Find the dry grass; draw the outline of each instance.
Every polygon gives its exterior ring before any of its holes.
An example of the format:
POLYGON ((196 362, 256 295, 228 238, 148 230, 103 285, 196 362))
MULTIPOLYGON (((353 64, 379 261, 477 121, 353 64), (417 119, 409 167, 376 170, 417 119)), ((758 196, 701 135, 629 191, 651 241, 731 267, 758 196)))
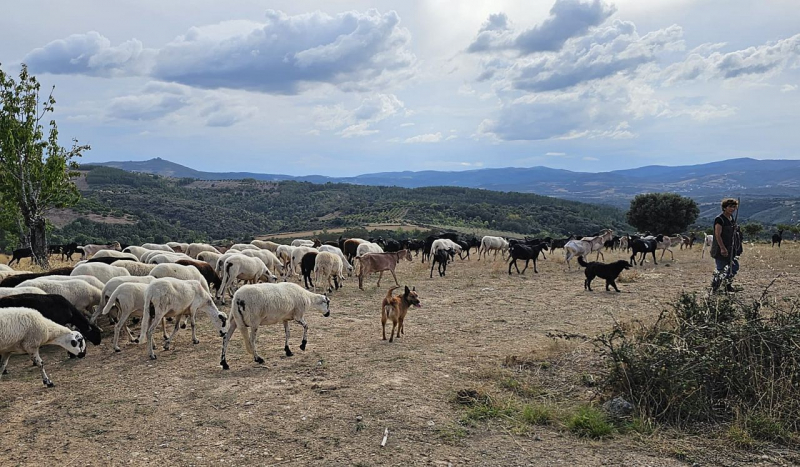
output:
MULTIPOLYGON (((398 272, 400 282, 416 286, 424 307, 410 311, 404 336, 392 344, 381 340, 379 303, 393 279, 384 277, 381 289, 375 287, 376 276, 369 278, 362 293, 351 278, 332 298, 332 316, 309 315, 309 342, 306 352, 299 351, 300 326, 292 325, 293 358, 283 356, 283 330, 278 326, 261 328, 258 345, 266 364, 257 366, 245 352, 240 334, 233 337, 227 358, 232 370, 223 373, 218 364, 221 343, 204 316, 198 321, 200 344, 192 346, 189 331, 179 331, 172 351, 157 350, 159 360, 150 362, 143 347, 122 344, 122 353, 113 353, 108 337, 83 360, 67 360, 62 350, 49 348, 42 353, 55 388, 46 390, 28 359, 14 356, 0 386, 0 453, 9 465, 75 462, 92 465, 218 464, 383 465, 621 465, 683 465, 687 460, 705 465, 763 462, 762 455, 789 464, 797 460, 796 453, 752 452, 735 448, 727 435, 660 433, 641 437, 618 435, 611 441, 586 441, 544 421, 568 404, 576 406, 591 402, 595 390, 586 383, 599 370, 587 346, 576 341, 554 343, 547 333, 597 334, 609 329, 614 321, 651 320, 683 291, 702 291, 708 286, 713 262, 696 250, 675 252, 675 260, 625 271, 633 281, 620 283, 621 293, 583 290, 583 272, 575 266, 568 272, 559 251, 539 263, 539 274, 509 275, 504 261, 458 261, 448 267, 447 278, 429 278, 430 265, 402 263, 398 272), (486 388, 531 404, 527 429, 518 432, 499 420, 476 421, 473 426, 461 425, 464 410, 451 400, 463 388, 486 388), (390 432, 386 448, 378 446, 386 427, 390 432)), ((799 245, 786 241, 781 251, 759 244, 745 250, 739 282, 745 295, 757 294, 779 272, 786 273, 773 287, 776 296, 797 296, 799 245)), ((607 253, 606 262, 626 257, 623 253, 607 253)))

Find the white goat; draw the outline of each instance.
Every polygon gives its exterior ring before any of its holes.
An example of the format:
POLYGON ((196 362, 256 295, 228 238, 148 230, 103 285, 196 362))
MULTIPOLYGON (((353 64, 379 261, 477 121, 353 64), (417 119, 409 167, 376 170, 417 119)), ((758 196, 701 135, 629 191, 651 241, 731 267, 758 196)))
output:
POLYGON ((234 294, 231 308, 232 322, 224 338, 220 363, 224 370, 229 369, 226 359, 226 352, 229 341, 237 327, 243 335, 247 352, 253 355, 255 363, 264 364, 264 359, 258 355, 256 347, 256 339, 259 326, 283 322, 285 331, 285 345, 284 349, 287 356, 293 355, 288 345, 290 335, 289 328, 289 322, 293 320, 299 323, 303 328, 303 338, 300 347, 302 351, 306 349, 308 327, 304 318, 305 312, 314 309, 321 311, 326 317, 330 315, 330 299, 325 295, 320 295, 307 291, 297 284, 291 283, 280 283, 276 284, 267 284, 245 285, 234 294), (249 336, 246 328, 250 327, 249 336))
POLYGON ((27 308, 12 307, 0 309, 0 379, 4 372, 12 353, 26 353, 30 355, 35 365, 40 368, 43 384, 48 387, 53 387, 54 383, 49 378, 45 371, 42 359, 39 354, 40 347, 51 344, 60 346, 65 349, 71 354, 83 359, 86 351, 86 342, 80 332, 73 331, 42 316, 40 312, 27 308))
POLYGON ((175 322, 175 327, 172 333, 164 342, 163 350, 169 350, 171 342, 180 327, 181 316, 188 315, 190 320, 192 332, 192 340, 194 344, 200 343, 196 336, 196 312, 201 310, 208 314, 215 328, 220 332, 220 336, 224 336, 228 328, 227 315, 217 309, 210 294, 203 289, 201 283, 193 280, 185 281, 172 278, 162 278, 152 282, 146 289, 144 303, 146 310, 142 316, 142 326, 139 339, 141 343, 146 337, 150 359, 157 359, 154 351, 153 334, 158 323, 162 318, 173 317, 175 322))
POLYGON ((378 244, 367 241, 359 244, 356 251, 356 257, 360 257, 366 254, 371 253, 382 253, 385 251, 378 244))
POLYGON ((713 243, 714 236, 711 234, 707 234, 704 239, 703 244, 703 246, 701 254, 701 259, 702 257, 703 259, 706 248, 711 248, 713 243))
POLYGON ((478 262, 483 254, 484 259, 488 254, 489 251, 494 251, 494 258, 496 259, 497 252, 501 251, 501 258, 505 260, 505 254, 509 247, 508 241, 501 237, 491 236, 484 236, 481 240, 481 244, 478 251, 478 262))

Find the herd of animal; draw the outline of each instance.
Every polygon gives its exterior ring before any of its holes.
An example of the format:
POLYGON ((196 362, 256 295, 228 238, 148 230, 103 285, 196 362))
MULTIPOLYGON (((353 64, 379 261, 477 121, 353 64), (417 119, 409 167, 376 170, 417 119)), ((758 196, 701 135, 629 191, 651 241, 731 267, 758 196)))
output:
MULTIPOLYGON (((369 274, 378 273, 378 288, 384 272, 391 273, 396 286, 389 289, 380 306, 384 341, 387 322, 391 321, 390 343, 404 334, 404 321, 409 308, 422 306, 417 290, 406 286, 400 295, 392 293, 400 286, 395 271, 400 261, 413 261, 414 255, 431 264, 430 278, 438 265, 439 277, 445 277, 448 264, 458 257, 469 260, 470 250, 476 248, 479 261, 498 257, 508 261, 508 274, 513 267, 522 275, 532 260, 535 274, 539 257, 563 247, 568 268, 573 257, 585 271, 584 289, 591 291, 592 280, 599 277, 618 292, 616 280, 622 271, 643 262, 646 255, 662 251, 661 258, 675 246, 692 248, 694 236, 616 236, 608 228, 594 235, 580 238, 511 239, 492 236, 462 238, 451 232, 416 240, 349 239, 327 242, 298 239, 287 245, 258 240, 222 248, 207 244, 170 242, 165 244, 122 245, 117 242, 104 245, 58 245, 50 250, 68 260, 76 253, 81 253, 81 261, 75 265, 38 273, 15 270, 0 264, 0 378, 5 371, 12 353, 26 353, 41 370, 43 384, 51 386, 38 349, 49 344, 62 346, 71 356, 82 357, 86 354, 86 341, 99 346, 102 337, 97 322, 102 316, 114 326, 112 349, 120 353, 119 341, 123 328, 132 344, 145 343, 150 359, 157 359, 153 334, 161 324, 164 350, 169 350, 179 329, 191 326, 192 342, 197 344, 196 321, 198 312, 206 314, 223 340, 220 362, 222 369, 230 369, 225 355, 231 338, 238 328, 248 352, 258 364, 265 363, 256 348, 257 331, 261 325, 284 324, 286 356, 291 356, 289 324, 294 321, 304 328, 300 349, 306 349, 308 328, 304 314, 314 311, 330 316, 330 294, 341 288, 346 276, 357 276, 360 290, 369 274), (608 248, 631 250, 630 261, 621 260, 610 264, 585 261, 592 252, 598 260, 608 248), (217 308, 230 297, 230 316, 217 308), (137 336, 128 326, 142 321, 137 336), (292 281, 299 277, 305 288, 292 281), (525 260, 522 271, 517 262, 525 260), (316 293, 321 286, 325 293, 316 293)), ((9 265, 31 255, 29 248, 14 251, 9 265)), ((782 231, 772 241, 780 247, 782 231)), ((710 243, 708 235, 704 240, 703 254, 710 243)))

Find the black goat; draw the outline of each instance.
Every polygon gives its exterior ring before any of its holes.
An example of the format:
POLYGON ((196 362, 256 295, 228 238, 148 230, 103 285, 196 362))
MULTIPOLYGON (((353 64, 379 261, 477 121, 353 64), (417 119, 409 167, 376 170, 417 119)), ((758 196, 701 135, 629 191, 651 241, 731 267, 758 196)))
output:
POLYGON ((513 264, 519 274, 524 273, 528 266, 530 261, 532 260, 534 265, 534 272, 538 273, 536 262, 539 255, 543 249, 547 248, 547 244, 543 243, 536 245, 527 245, 522 243, 518 243, 510 248, 509 253, 510 259, 508 273, 511 274, 511 268, 513 264), (524 260, 526 261, 525 266, 521 272, 520 271, 517 264, 517 260, 524 260))
POLYGON ((571 240, 575 239, 574 235, 569 236, 571 237, 560 239, 555 239, 550 242, 550 252, 553 253, 557 248, 563 249, 567 243, 571 240))
POLYGON ((21 259, 26 258, 32 258, 32 252, 31 248, 22 248, 12 251, 12 257, 8 264, 10 266, 15 260, 19 266, 19 264, 21 259))
POLYGON ((395 240, 388 240, 384 248, 384 252, 395 252, 399 251, 403 248, 400 242, 395 240))
POLYGON ((632 241, 629 246, 631 247, 632 253, 630 260, 631 267, 636 264, 635 257, 637 253, 641 253, 639 265, 642 265, 645 259, 646 253, 652 253, 653 257, 654 265, 657 265, 655 254, 658 244, 658 243, 663 241, 663 235, 658 235, 656 238, 652 239, 639 238, 632 241))
POLYGON ((14 287, 27 280, 45 276, 58 275, 69 276, 74 268, 72 267, 63 267, 40 273, 31 273, 19 274, 7 277, 0 282, 0 287, 14 287))
POLYGON ((408 244, 407 249, 408 249, 415 252, 415 256, 418 256, 420 251, 424 248, 424 241, 422 240, 412 240, 407 242, 409 243, 408 244))
POLYGON ((773 234, 772 239, 772 246, 773 248, 777 242, 778 247, 780 248, 782 240, 782 236, 783 230, 779 230, 777 234, 773 234))
POLYGON ((465 254, 467 259, 470 259, 470 251, 469 251, 471 246, 469 242, 462 240, 460 240, 455 242, 457 244, 462 248, 461 252, 459 252, 459 258, 463 260, 465 254))
POLYGON ((70 303, 67 299, 59 295, 47 294, 19 294, 0 298, 0 308, 15 307, 22 307, 35 309, 46 318, 56 323, 66 326, 73 326, 90 342, 98 346, 101 342, 101 329, 95 325, 90 323, 87 317, 70 303))
POLYGON ((591 286, 591 282, 596 276, 606 280, 606 291, 609 291, 609 285, 613 287, 616 292, 620 292, 615 282, 617 278, 623 270, 630 269, 631 265, 626 260, 619 260, 613 263, 608 264, 599 262, 593 262, 587 263, 582 256, 578 256, 578 262, 580 266, 585 267, 585 274, 586 278, 584 284, 585 290, 592 291, 591 286))
POLYGON ((301 262, 301 272, 303 276, 306 290, 310 288, 309 287, 314 287, 311 277, 315 267, 316 258, 318 253, 313 251, 307 253, 302 257, 301 262))
POLYGON ((431 279, 434 267, 438 262, 438 271, 441 278, 445 276, 447 264, 450 259, 455 255, 455 251, 451 248, 446 250, 440 249, 436 253, 432 255, 431 262, 431 269, 430 277, 431 279))

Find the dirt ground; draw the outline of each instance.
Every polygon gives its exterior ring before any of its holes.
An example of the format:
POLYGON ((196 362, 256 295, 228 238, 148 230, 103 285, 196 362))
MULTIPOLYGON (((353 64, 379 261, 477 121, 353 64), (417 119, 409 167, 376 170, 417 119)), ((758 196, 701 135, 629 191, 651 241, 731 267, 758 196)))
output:
MULTIPOLYGON (((309 343, 305 352, 299 350, 302 328, 293 324, 290 345, 296 355, 286 358, 283 353, 283 329, 279 325, 261 329, 257 345, 266 363, 259 366, 246 354, 240 334, 235 334, 228 352, 229 372, 219 368, 221 344, 206 317, 199 318, 201 344, 192 345, 189 330, 180 331, 170 352, 157 348, 158 360, 150 361, 143 346, 121 344, 122 353, 113 353, 109 336, 82 360, 68 360, 61 348, 49 348, 42 353, 55 389, 42 386, 39 372, 25 356, 13 356, 0 387, 0 465, 173 465, 467 465, 486 466, 549 465, 793 465, 799 456, 776 448, 740 452, 715 436, 660 433, 647 437, 620 435, 600 441, 583 440, 555 427, 537 427, 524 434, 513 433, 500 423, 486 422, 460 430, 463 408, 451 402, 456 391, 488 385, 486 376, 501 370, 506 356, 552 357, 555 345, 545 334, 550 331, 594 335, 609 329, 614 321, 651 320, 683 291, 705 291, 713 262, 697 248, 675 252, 675 258, 622 273, 630 281, 619 285, 623 293, 606 292, 599 278, 592 293, 583 290, 583 271, 574 264, 568 272, 559 251, 539 263, 539 274, 509 275, 503 261, 457 261, 448 268, 446 278, 429 278, 430 266, 416 260, 399 266, 398 280, 417 289, 424 307, 409 312, 406 335, 392 343, 381 340, 379 303, 393 281, 389 275, 377 289, 374 275, 361 292, 352 278, 332 297, 331 316, 309 315, 309 343), (390 431, 386 447, 379 446, 386 427, 390 431)), ((772 287, 775 296, 796 296, 800 269, 800 245, 786 241, 780 250, 763 244, 746 246, 739 281, 746 296, 756 296, 779 272, 784 274, 772 287)), ((621 259, 625 254, 608 252, 605 261, 621 259)), ((588 392, 572 383, 573 394, 588 392)))

